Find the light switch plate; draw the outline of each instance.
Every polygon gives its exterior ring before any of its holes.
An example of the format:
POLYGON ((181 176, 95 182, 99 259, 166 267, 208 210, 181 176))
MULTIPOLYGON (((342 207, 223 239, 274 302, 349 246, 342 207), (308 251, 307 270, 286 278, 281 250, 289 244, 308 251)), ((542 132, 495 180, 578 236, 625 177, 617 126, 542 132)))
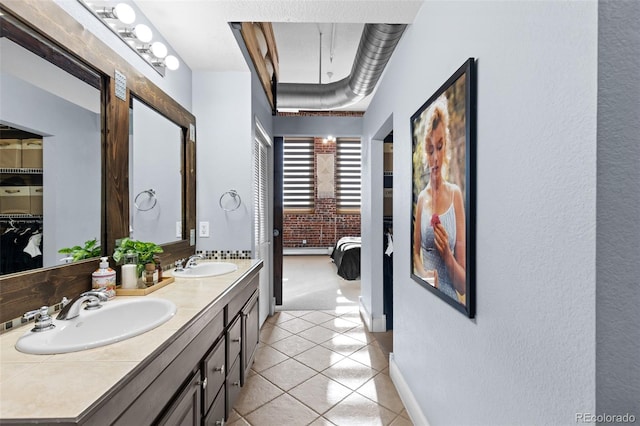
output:
POLYGON ((209 236, 209 222, 207 221, 203 221, 199 222, 199 236, 201 237, 208 238, 209 236))

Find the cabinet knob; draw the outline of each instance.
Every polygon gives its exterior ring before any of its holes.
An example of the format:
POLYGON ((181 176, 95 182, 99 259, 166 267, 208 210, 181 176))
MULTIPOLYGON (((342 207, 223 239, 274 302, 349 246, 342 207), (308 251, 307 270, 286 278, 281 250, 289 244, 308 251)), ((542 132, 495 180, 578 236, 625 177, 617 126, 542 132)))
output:
POLYGON ((220 374, 224 376, 225 372, 225 366, 224 363, 221 367, 217 368, 214 367, 213 370, 215 372, 220 372, 220 374))
POLYGON ((207 379, 205 376, 204 380, 196 382, 199 386, 200 384, 203 390, 206 389, 207 385, 207 379))
POLYGON ((238 387, 240 387, 240 381, 235 381, 237 382, 233 382, 232 385, 238 387))
POLYGON ((224 418, 220 420, 217 420, 215 423, 216 426, 223 426, 225 425, 225 421, 224 418))
POLYGON ((237 343, 241 343, 241 337, 239 337, 235 339, 232 339, 232 342, 237 343))

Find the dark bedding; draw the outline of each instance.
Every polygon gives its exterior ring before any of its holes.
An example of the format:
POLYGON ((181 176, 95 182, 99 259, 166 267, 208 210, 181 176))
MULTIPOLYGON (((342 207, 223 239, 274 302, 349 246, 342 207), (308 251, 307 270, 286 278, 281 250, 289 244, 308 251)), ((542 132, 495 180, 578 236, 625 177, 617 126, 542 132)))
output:
POLYGON ((361 237, 342 237, 337 243, 331 255, 333 261, 337 267, 337 274, 341 277, 347 280, 357 280, 360 276, 361 237))

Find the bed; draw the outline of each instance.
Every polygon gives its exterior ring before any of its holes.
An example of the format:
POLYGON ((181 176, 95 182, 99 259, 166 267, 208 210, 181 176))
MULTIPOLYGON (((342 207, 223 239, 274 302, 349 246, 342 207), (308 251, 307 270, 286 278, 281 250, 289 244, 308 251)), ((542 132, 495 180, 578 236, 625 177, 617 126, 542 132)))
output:
POLYGON ((341 277, 347 280, 357 280, 360 276, 361 237, 343 237, 338 240, 331 254, 331 258, 337 267, 337 274, 341 277))

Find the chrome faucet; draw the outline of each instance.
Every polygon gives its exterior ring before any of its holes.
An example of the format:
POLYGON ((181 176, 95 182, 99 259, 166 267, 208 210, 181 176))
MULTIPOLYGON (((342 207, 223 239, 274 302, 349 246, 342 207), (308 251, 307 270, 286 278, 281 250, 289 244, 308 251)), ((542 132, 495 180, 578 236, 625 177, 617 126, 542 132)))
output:
POLYGON ((58 320, 69 320, 78 316, 82 305, 84 302, 88 302, 85 309, 92 310, 101 308, 101 302, 105 302, 109 299, 104 290, 94 290, 85 292, 73 299, 65 305, 56 318, 58 320))
POLYGON ((191 256, 190 256, 187 261, 185 267, 185 268, 189 268, 194 266, 197 264, 197 260, 200 259, 204 259, 204 256, 201 254, 195 254, 191 256))

